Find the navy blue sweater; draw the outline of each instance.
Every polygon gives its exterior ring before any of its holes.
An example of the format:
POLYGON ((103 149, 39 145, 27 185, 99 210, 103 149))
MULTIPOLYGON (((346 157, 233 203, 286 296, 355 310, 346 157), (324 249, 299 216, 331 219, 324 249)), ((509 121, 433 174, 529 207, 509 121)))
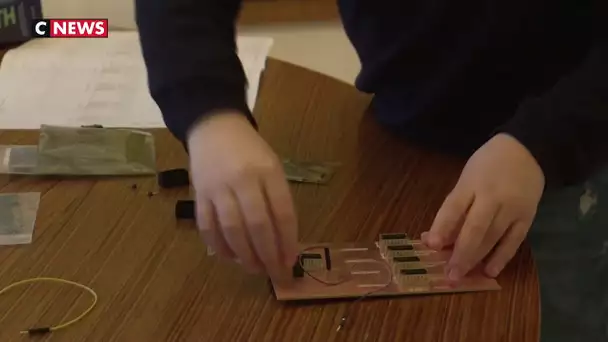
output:
MULTIPOLYGON (((494 134, 504 132, 512 135, 527 147, 541 165, 549 184, 560 185, 581 181, 608 162, 608 12, 605 0, 418 0, 338 0, 345 29, 361 60, 362 68, 356 80, 357 89, 374 94, 372 109, 378 120, 392 131, 428 146, 468 153, 480 146, 494 134)), ((150 91, 161 110, 168 128, 183 142, 192 124, 215 109, 234 109, 240 111, 256 124, 246 103, 246 79, 236 52, 235 39, 235 23, 241 4, 240 0, 136 0, 136 15, 144 57, 148 70, 150 91)))

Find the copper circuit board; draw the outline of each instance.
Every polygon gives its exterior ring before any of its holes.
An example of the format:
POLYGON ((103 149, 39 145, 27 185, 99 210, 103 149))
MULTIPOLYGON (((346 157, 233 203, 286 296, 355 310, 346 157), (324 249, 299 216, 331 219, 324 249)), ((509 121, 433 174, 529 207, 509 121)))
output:
POLYGON ((417 240, 410 240, 403 234, 383 234, 377 243, 371 245, 351 244, 331 244, 308 246, 302 251, 299 262, 294 267, 294 282, 289 285, 272 284, 277 299, 283 301, 361 297, 393 296, 501 290, 495 279, 489 278, 478 272, 472 272, 456 286, 448 282, 444 271, 445 265, 450 256, 450 251, 433 251, 417 240))

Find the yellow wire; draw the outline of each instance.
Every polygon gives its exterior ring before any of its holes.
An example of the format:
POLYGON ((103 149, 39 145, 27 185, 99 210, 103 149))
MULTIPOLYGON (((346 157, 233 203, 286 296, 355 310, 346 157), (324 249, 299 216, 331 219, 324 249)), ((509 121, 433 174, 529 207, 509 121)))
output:
MULTIPOLYGON (((49 331, 56 331, 67 327, 78 322, 79 321, 92 311, 96 304, 98 299, 98 295, 94 290, 87 286, 71 281, 58 278, 38 277, 39 278, 34 278, 22 280, 14 283, 0 290, 0 295, 1 295, 16 287, 27 284, 38 282, 51 282, 75 286, 88 292, 92 295, 93 299, 92 303, 85 311, 75 318, 71 320, 61 324, 54 326, 49 327, 49 331)), ((28 330, 24 330, 19 333, 23 334, 27 334, 30 332, 28 330)))

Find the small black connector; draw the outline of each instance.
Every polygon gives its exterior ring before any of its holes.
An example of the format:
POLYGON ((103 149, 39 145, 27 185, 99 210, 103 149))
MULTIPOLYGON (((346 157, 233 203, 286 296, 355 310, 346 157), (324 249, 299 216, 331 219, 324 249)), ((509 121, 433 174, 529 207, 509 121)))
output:
POLYGON ((29 329, 27 331, 28 335, 32 336, 36 336, 43 335, 47 334, 51 332, 51 328, 49 327, 43 327, 39 328, 35 328, 29 329))
POLYGON ((403 233, 390 233, 386 234, 381 234, 380 238, 383 240, 392 240, 407 239, 407 234, 403 233))
POLYGON ((315 253, 302 253, 300 256, 301 260, 310 259, 320 259, 322 258, 321 254, 315 253))
POLYGON ((158 179, 158 185, 162 188, 171 188, 184 186, 188 186, 190 183, 189 174, 186 169, 170 169, 158 173, 157 177, 158 179))
POLYGON ((305 272, 300 262, 300 261, 299 257, 298 259, 292 268, 292 274, 294 278, 300 278, 304 277, 304 274, 305 272))
POLYGON ((176 202, 175 209, 175 217, 178 219, 195 219, 195 201, 191 200, 179 200, 176 202))

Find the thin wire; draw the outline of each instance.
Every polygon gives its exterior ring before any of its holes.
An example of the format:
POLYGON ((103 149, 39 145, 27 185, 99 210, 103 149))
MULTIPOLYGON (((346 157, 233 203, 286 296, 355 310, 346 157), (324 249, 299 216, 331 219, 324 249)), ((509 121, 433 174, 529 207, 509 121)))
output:
POLYGON ((75 286, 86 291, 92 295, 93 300, 90 306, 82 313, 73 319, 57 325, 46 328, 34 328, 21 331, 20 334, 30 334, 38 330, 45 332, 51 332, 66 328, 78 322, 79 321, 92 311, 96 304, 98 299, 98 295, 94 290, 87 286, 82 284, 58 278, 41 277, 22 280, 14 283, 0 290, 0 295, 4 294, 14 288, 23 285, 39 282, 51 282, 75 286))
MULTIPOLYGON (((393 283, 393 274, 390 265, 386 259, 382 257, 382 261, 376 260, 371 260, 369 261, 382 264, 386 269, 388 278, 385 284, 368 292, 367 292, 360 296, 352 302, 350 304, 341 318, 335 332, 338 332, 343 329, 350 312, 354 305, 373 295, 386 289, 393 283)), ((328 282, 313 275, 304 268, 302 257, 302 253, 312 250, 322 248, 326 248, 326 246, 311 246, 304 249, 298 258, 299 264, 306 274, 314 280, 327 286, 334 286, 342 284, 351 279, 349 278, 345 278, 335 282, 328 282)))
POLYGON ((352 302, 350 304, 346 310, 344 315, 341 318, 340 322, 336 328, 336 332, 339 332, 344 326, 351 310, 352 310, 353 306, 365 299, 374 294, 382 291, 389 287, 393 282, 393 273, 387 261, 384 259, 381 261, 375 260, 373 261, 377 263, 381 263, 386 269, 388 276, 387 282, 383 285, 362 295, 352 302))

